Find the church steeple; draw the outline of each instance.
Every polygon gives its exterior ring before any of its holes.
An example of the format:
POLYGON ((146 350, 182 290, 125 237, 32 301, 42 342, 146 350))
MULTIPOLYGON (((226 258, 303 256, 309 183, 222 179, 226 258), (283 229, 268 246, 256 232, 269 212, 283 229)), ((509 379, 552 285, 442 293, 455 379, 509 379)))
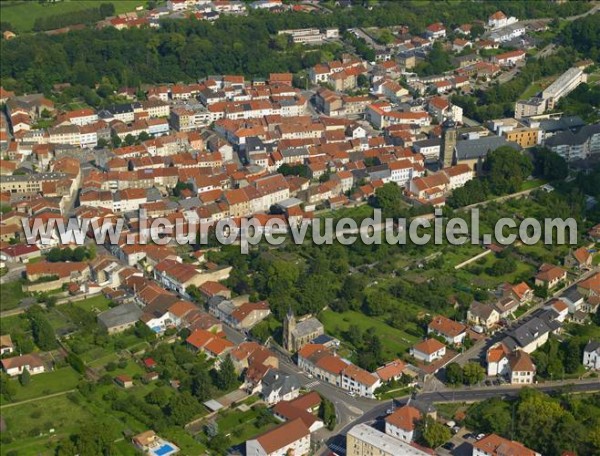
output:
POLYGON ((292 333, 296 325, 296 320, 292 309, 290 305, 284 321, 283 336, 283 340, 284 348, 289 351, 293 351, 294 347, 292 333))

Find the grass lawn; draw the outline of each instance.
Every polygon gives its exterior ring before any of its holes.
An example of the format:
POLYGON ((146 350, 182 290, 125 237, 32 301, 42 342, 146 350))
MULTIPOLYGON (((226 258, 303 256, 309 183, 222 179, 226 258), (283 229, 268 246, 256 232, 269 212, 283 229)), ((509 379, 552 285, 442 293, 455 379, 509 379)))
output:
POLYGON ((521 186, 521 191, 529 190, 543 185, 547 182, 546 181, 542 179, 532 179, 528 180, 525 180, 521 186))
POLYGON ((383 321, 377 318, 368 316, 356 311, 348 311, 341 313, 334 312, 330 310, 325 310, 318 315, 325 328, 326 333, 330 334, 344 341, 343 333, 347 331, 350 325, 357 325, 362 331, 366 331, 372 327, 376 328, 376 333, 380 336, 383 347, 384 355, 386 359, 393 359, 406 352, 407 349, 419 340, 419 338, 400 330, 393 328, 383 321))
POLYGON ((86 298, 82 300, 74 302, 75 305, 88 311, 92 311, 96 312, 96 310, 100 312, 104 311, 109 309, 109 302, 110 302, 107 298, 102 295, 100 295, 90 298, 86 298))
POLYGON ((588 74, 588 77, 587 84, 593 84, 599 81, 600 81, 600 71, 595 71, 595 72, 588 74))
POLYGON ((217 420, 218 428, 229 436, 233 445, 237 445, 274 427, 280 422, 273 417, 266 425, 260 427, 255 425, 255 420, 260 412, 260 408, 265 406, 256 406, 245 412, 237 410, 229 410, 221 414, 217 420))
POLYGON ((495 288, 500 284, 504 282, 515 283, 530 277, 534 275, 535 269, 532 265, 522 262, 516 259, 516 271, 499 276, 491 276, 486 271, 487 268, 492 266, 497 260, 493 254, 484 257, 485 263, 480 264, 476 262, 460 270, 458 270, 456 276, 462 279, 468 283, 472 283, 478 286, 488 288, 495 288), (481 273, 475 273, 475 270, 481 268, 481 273))
POLYGON ((449 420, 454 420, 455 416, 458 411, 466 411, 469 405, 462 403, 456 402, 454 403, 437 403, 435 405, 439 415, 449 420))
POLYGON ((0 311, 4 311, 13 309, 18 307, 19 303, 26 295, 22 290, 22 286, 21 282, 17 281, 5 283, 0 287, 0 311))
MULTIPOLYGON (((17 379, 10 380, 15 384, 16 392, 12 402, 17 402, 40 397, 77 388, 76 387, 81 377, 75 370, 70 367, 64 367, 51 372, 31 376, 30 383, 26 386, 22 386, 17 379)), ((1 404, 5 404, 4 399, 1 404)))
MULTIPOLYGON (((41 17, 56 15, 98 7, 100 4, 109 2, 106 0, 66 0, 58 2, 54 4, 42 5, 38 1, 26 0, 5 0, 0 2, 0 12, 3 21, 9 22, 15 27, 17 32, 27 32, 32 30, 35 20, 41 17)), ((146 5, 146 0, 119 0, 110 2, 115 6, 115 13, 120 14, 126 12, 134 11, 136 7, 146 5)))
POLYGON ((8 451, 17 450, 19 456, 50 455, 54 454, 53 448, 58 440, 74 432, 82 425, 92 419, 93 415, 82 407, 73 403, 65 396, 57 396, 46 400, 2 409, 2 416, 5 420, 7 425, 7 432, 12 439, 11 443, 2 443, 2 454, 7 454, 8 451), (49 434, 49 429, 54 429, 54 434, 49 434))
POLYGON ((520 98, 523 99, 527 99, 536 96, 542 89, 541 84, 540 86, 539 82, 534 82, 536 83, 531 83, 527 88, 522 94, 520 98))

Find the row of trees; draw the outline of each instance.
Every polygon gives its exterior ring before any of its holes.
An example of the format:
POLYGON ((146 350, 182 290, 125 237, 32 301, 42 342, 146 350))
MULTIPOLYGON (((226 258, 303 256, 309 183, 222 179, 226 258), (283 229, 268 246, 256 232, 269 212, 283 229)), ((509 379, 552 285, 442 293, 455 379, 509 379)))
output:
POLYGON ((51 249, 46 256, 47 261, 52 262, 64 262, 68 261, 77 262, 94 259, 96 253, 96 249, 94 245, 90 245, 89 247, 79 246, 74 249, 70 248, 60 248, 56 247, 51 249))

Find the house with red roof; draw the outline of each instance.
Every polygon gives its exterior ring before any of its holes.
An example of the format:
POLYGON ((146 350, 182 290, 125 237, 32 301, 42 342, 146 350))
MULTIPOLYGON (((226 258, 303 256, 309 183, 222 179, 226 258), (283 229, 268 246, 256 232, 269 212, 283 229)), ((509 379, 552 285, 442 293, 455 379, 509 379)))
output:
POLYGON ((490 434, 473 443, 473 447, 472 456, 541 456, 541 454, 524 446, 523 444, 503 438, 496 434, 490 434))
POLYGON ((389 435, 409 443, 416 439, 416 427, 417 423, 421 418, 421 412, 416 408, 409 405, 404 406, 399 408, 385 418, 385 433, 389 435))
POLYGON ((440 342, 436 339, 430 338, 416 344, 410 349, 410 353, 415 359, 430 363, 438 359, 443 358, 446 354, 446 346, 440 342))
POLYGON ((556 287, 559 283, 567 281, 567 271, 562 268, 561 267, 545 263, 540 266, 540 267, 535 277, 535 285, 540 287, 544 287, 550 290, 556 287))
POLYGON ((593 261, 593 254, 589 248, 581 247, 575 250, 570 250, 568 254, 565 256, 564 263, 566 267, 574 268, 584 270, 588 270, 592 267, 593 261))
POLYGON ((432 40, 443 38, 446 36, 446 29, 444 25, 440 22, 434 23, 426 27, 426 31, 425 33, 426 37, 432 40))
POLYGON ((447 343, 458 345, 462 344, 466 336, 466 331, 467 327, 463 324, 450 319, 441 315, 436 315, 429 324, 427 334, 434 334, 443 337, 447 343))
POLYGON ((279 456, 288 455, 301 456, 309 454, 310 450, 310 430, 301 418, 297 418, 268 431, 257 437, 246 442, 246 454, 254 456, 279 456))

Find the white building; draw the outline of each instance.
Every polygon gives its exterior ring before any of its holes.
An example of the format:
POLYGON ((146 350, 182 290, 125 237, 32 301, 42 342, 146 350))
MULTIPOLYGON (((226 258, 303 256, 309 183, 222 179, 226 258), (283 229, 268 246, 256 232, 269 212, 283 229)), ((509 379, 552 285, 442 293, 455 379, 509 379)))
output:
POLYGON ((32 375, 33 375, 45 372, 45 366, 43 360, 36 354, 29 354, 10 358, 6 358, 1 361, 2 367, 5 373, 12 377, 22 374, 25 369, 32 375))
POLYGON ((584 349, 583 358, 583 365, 589 369, 600 370, 600 342, 596 341, 590 341, 584 349))
POLYGON ((347 433, 346 440, 346 456, 426 456, 430 454, 397 438, 395 438, 363 423, 355 426, 347 433))
POLYGON ((410 354, 415 358, 422 361, 428 362, 432 362, 436 360, 444 357, 446 353, 446 346, 437 340, 432 338, 423 341, 417 344, 410 349, 410 354))
POLYGON ((517 22, 519 20, 514 17, 508 17, 501 11, 497 11, 497 12, 489 16, 488 21, 488 28, 494 29, 506 26, 517 22))
POLYGON ((398 438, 408 443, 412 442, 415 437, 416 422, 421 419, 421 414, 419 410, 409 405, 406 405, 396 410, 385 418, 385 433, 393 437, 398 438))
POLYGON ((567 95, 578 87, 582 83, 587 82, 587 76, 582 69, 573 67, 569 69, 565 72, 543 91, 541 97, 547 102, 547 109, 554 109, 556 103, 563 97, 567 95))
POLYGON ((300 417, 292 421, 289 421, 269 431, 254 439, 246 441, 246 456, 287 456, 289 455, 302 456, 310 453, 310 431, 300 417))

